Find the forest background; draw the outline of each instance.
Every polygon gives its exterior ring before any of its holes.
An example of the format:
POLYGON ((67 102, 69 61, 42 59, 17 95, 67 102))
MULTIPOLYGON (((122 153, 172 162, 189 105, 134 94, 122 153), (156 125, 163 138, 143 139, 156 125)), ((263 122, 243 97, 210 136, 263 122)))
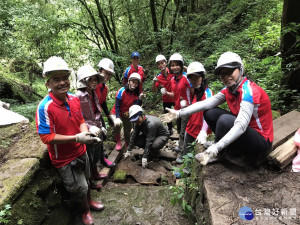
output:
MULTIPOLYGON (((134 0, 1 0, 0 8, 0 100, 12 103, 12 110, 24 115, 33 121, 37 103, 48 93, 42 75, 42 63, 49 57, 54 55, 62 57, 74 71, 73 75, 75 78, 77 69, 85 63, 89 63, 96 68, 98 63, 102 58, 107 57, 113 60, 116 73, 108 85, 110 91, 107 102, 110 110, 114 102, 115 93, 121 86, 121 80, 124 70, 131 64, 130 53, 137 50, 141 55, 141 65, 149 71, 144 89, 147 95, 144 105, 148 110, 162 110, 158 106, 161 98, 160 94, 151 93, 152 78, 159 72, 156 67, 155 60, 156 55, 164 54, 168 59, 172 53, 178 52, 183 55, 186 66, 193 61, 199 61, 205 65, 210 88, 216 93, 223 87, 220 81, 212 74, 218 58, 224 51, 232 51, 238 53, 243 59, 247 75, 265 90, 271 99, 272 109, 278 111, 283 114, 293 109, 300 110, 300 65, 300 18, 297 11, 300 7, 300 1, 288 0, 149 0, 142 1, 134 0)), ((75 82, 73 78, 73 87, 71 91, 75 92, 75 82)))

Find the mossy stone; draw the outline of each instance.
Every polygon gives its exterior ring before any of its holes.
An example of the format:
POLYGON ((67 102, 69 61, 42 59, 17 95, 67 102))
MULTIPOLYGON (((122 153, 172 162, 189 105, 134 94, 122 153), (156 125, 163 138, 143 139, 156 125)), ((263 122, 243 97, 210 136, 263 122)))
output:
POLYGON ((114 182, 116 182, 125 183, 126 181, 127 172, 123 170, 118 170, 114 173, 113 178, 114 182))

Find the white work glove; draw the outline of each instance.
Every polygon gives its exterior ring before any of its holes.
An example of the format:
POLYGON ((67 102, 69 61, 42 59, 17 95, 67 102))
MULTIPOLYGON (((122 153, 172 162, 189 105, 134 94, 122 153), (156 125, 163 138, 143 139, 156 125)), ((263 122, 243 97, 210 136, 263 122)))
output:
POLYGON ((157 76, 155 75, 153 79, 153 82, 157 82, 158 80, 157 76))
POLYGON ((124 152, 124 159, 125 159, 129 157, 131 157, 132 153, 131 151, 127 150, 125 154, 124 152))
POLYGON ((141 100, 145 98, 146 96, 146 94, 142 93, 139 95, 139 99, 141 99, 141 100))
POLYGON ((90 132, 96 136, 99 136, 100 132, 101 134, 101 129, 96 126, 92 126, 89 128, 89 132, 90 132))
POLYGON ((114 121, 114 125, 115 127, 120 126, 121 126, 122 122, 120 118, 115 118, 114 121))
POLYGON ((196 142, 202 144, 206 143, 207 133, 205 130, 201 130, 196 139, 196 142))
POLYGON ((91 136, 94 135, 90 132, 85 131, 80 133, 79 133, 75 135, 76 137, 76 141, 77 143, 88 144, 92 144, 101 142, 101 139, 97 137, 91 136))
POLYGON ((214 144, 215 145, 210 146, 207 150, 201 153, 196 154, 195 157, 200 163, 200 164, 204 165, 208 165, 206 164, 210 162, 216 161, 216 157, 219 151, 218 147, 214 144))
POLYGON ((162 95, 165 95, 167 93, 166 88, 161 88, 161 90, 160 90, 162 95))
POLYGON ((101 131, 106 137, 107 135, 107 130, 103 127, 101 127, 101 131))
POLYGON ((147 159, 148 158, 142 158, 142 167, 145 168, 148 166, 147 159))
POLYGON ((184 108, 188 106, 186 105, 188 105, 186 100, 181 100, 180 103, 181 108, 184 108))
POLYGON ((168 112, 169 110, 169 113, 163 114, 160 118, 162 121, 167 123, 171 122, 176 119, 179 118, 179 111, 174 109, 168 108, 167 107, 165 108, 168 112))

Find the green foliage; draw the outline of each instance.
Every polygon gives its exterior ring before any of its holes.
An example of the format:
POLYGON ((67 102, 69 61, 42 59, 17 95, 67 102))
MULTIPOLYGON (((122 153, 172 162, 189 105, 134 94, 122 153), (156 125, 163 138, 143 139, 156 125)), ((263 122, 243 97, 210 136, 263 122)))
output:
POLYGON ((8 219, 11 214, 10 210, 11 208, 12 207, 8 204, 3 207, 5 208, 0 211, 0 224, 7 224, 11 221, 8 219))
POLYGON ((190 215, 192 211, 192 207, 190 206, 188 202, 185 198, 185 193, 192 189, 198 189, 198 188, 194 181, 194 178, 189 176, 191 171, 190 171, 194 162, 195 148, 195 142, 188 144, 188 148, 189 148, 191 152, 183 156, 183 163, 180 168, 176 167, 173 167, 173 170, 180 173, 181 175, 180 181, 178 185, 174 186, 170 186, 169 188, 172 192, 172 195, 170 199, 172 205, 178 204, 181 205, 186 215, 190 215))
POLYGON ((29 119, 30 123, 31 122, 35 120, 35 115, 36 109, 38 105, 39 101, 37 101, 35 102, 23 104, 16 104, 12 105, 10 110, 11 110, 19 114, 24 116, 29 119))

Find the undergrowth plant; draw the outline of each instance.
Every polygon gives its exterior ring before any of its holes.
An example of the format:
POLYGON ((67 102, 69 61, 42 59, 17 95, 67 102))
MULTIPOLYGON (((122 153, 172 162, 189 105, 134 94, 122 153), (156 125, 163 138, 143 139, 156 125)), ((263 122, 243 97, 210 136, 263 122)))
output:
POLYGON ((192 211, 192 207, 191 206, 188 202, 185 197, 185 193, 189 190, 194 189, 198 189, 197 185, 194 182, 194 178, 190 176, 193 163, 194 163, 195 147, 196 142, 195 142, 188 144, 188 148, 192 151, 182 157, 183 161, 183 164, 179 167, 173 167, 174 172, 180 174, 180 182, 175 186, 171 186, 168 188, 172 191, 172 195, 170 199, 171 203, 171 204, 175 205, 177 204, 181 205, 183 210, 186 215, 190 215, 192 211))
POLYGON ((11 205, 8 204, 3 207, 5 208, 0 211, 0 224, 7 224, 11 221, 7 218, 11 215, 10 208, 11 210, 11 205))

